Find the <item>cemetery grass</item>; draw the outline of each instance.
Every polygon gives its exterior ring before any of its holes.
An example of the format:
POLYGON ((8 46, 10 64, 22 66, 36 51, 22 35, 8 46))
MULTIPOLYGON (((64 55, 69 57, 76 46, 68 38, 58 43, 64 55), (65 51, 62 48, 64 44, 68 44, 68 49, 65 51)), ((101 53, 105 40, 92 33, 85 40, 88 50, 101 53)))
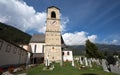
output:
POLYGON ((43 71, 43 69, 44 65, 42 64, 36 67, 32 68, 29 69, 22 72, 19 73, 27 73, 27 75, 116 75, 118 74, 109 73, 111 72, 107 73, 109 72, 105 72, 101 69, 103 68, 99 66, 95 66, 92 68, 87 67, 83 69, 79 69, 78 67, 72 67, 70 63, 64 63, 64 65, 62 66, 58 65, 60 64, 55 64, 55 66, 54 70, 50 71, 51 70, 47 70, 43 71))

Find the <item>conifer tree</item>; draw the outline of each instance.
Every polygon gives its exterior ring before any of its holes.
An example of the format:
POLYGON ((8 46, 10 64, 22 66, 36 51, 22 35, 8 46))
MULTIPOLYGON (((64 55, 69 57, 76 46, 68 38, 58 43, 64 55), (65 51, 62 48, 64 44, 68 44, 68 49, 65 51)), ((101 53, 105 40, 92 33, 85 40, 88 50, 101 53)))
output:
POLYGON ((89 40, 86 40, 85 48, 86 52, 86 56, 89 58, 102 58, 104 56, 98 51, 98 47, 93 43, 89 40))

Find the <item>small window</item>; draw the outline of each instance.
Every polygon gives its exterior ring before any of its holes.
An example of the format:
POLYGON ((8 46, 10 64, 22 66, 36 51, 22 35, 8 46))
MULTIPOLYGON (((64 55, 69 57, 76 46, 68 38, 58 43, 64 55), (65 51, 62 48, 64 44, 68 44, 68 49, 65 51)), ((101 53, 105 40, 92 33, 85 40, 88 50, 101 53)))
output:
POLYGON ((51 48, 54 49, 54 47, 51 48))
POLYGON ((24 56, 24 51, 22 51, 22 56, 24 56))
POLYGON ((54 57, 51 58, 54 59, 54 57))
POLYGON ((0 41, 0 50, 1 50, 3 42, 4 41, 0 41))
POLYGON ((19 48, 18 53, 20 56, 21 54, 21 50, 19 48))
POLYGON ((67 55, 69 55, 69 52, 67 52, 67 55))
POLYGON ((13 51, 14 54, 16 54, 17 50, 16 46, 13 51))
POLYGON ((62 55, 64 55, 64 52, 62 52, 62 55))
POLYGON ((56 15, 54 11, 52 11, 51 14, 51 18, 56 18, 56 15))
POLYGON ((6 52, 10 52, 11 49, 11 45, 8 44, 6 48, 6 52))

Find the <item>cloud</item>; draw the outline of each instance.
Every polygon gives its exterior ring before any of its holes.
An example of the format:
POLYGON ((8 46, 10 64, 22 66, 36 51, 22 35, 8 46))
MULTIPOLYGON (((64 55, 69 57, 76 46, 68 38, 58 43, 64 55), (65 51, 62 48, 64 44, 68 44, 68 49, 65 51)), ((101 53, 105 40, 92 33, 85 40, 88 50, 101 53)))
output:
POLYGON ((88 39, 93 42, 95 42, 95 41, 97 37, 97 35, 92 35, 88 36, 88 33, 83 31, 79 32, 69 33, 65 33, 62 35, 65 42, 65 44, 70 45, 84 45, 86 40, 88 39))
POLYGON ((114 44, 118 44, 119 41, 114 39, 114 41, 113 39, 111 43, 114 44))
POLYGON ((112 34, 110 35, 101 41, 100 43, 109 44, 120 45, 120 37, 119 39, 120 35, 120 34, 112 34))
POLYGON ((110 39, 112 40, 107 39, 105 39, 99 43, 104 44, 111 44, 116 45, 120 45, 120 41, 117 39, 112 39, 114 40, 110 39))
POLYGON ((34 30, 40 32, 44 32, 45 30, 44 31, 44 26, 46 18, 46 13, 44 12, 36 12, 34 8, 32 6, 28 6, 25 2, 18 0, 20 1, 16 0, 0 0, 0 12, 1 10, 0 15, 0 21, 7 24, 11 25, 23 31, 27 31, 34 30))
POLYGON ((67 24, 69 22, 69 18, 64 16, 63 17, 61 13, 61 30, 63 34, 66 30, 67 24))
MULTIPOLYGON (((44 33, 46 28, 45 29, 46 25, 45 27, 46 16, 46 12, 42 11, 44 12, 37 12, 34 8, 33 6, 29 6, 26 4, 27 3, 21 0, 0 0, 0 22, 8 24, 13 26, 25 32, 29 32, 27 33, 31 32, 32 35, 35 31, 36 32, 44 33)), ((64 31, 66 27, 67 21, 68 23, 68 18, 66 18, 62 16, 63 18, 61 19, 62 23, 61 21, 62 25, 62 30, 64 31)))

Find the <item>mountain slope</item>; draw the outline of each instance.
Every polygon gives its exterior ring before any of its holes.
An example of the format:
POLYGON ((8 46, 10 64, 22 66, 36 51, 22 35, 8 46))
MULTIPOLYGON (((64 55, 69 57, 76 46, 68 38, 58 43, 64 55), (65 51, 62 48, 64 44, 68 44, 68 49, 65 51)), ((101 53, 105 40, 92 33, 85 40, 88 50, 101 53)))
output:
MULTIPOLYGON (((106 51, 110 53, 114 53, 115 52, 120 53, 120 45, 115 45, 101 44, 96 44, 96 45, 100 51, 104 53, 106 51)), ((72 50, 74 55, 81 55, 85 54, 85 46, 83 45, 75 45, 73 46, 67 46, 68 50, 72 50)))
POLYGON ((31 37, 31 35, 27 34, 28 33, 23 32, 20 30, 14 27, 1 23, 0 24, 0 38, 4 39, 11 42, 18 44, 28 44, 31 37))

